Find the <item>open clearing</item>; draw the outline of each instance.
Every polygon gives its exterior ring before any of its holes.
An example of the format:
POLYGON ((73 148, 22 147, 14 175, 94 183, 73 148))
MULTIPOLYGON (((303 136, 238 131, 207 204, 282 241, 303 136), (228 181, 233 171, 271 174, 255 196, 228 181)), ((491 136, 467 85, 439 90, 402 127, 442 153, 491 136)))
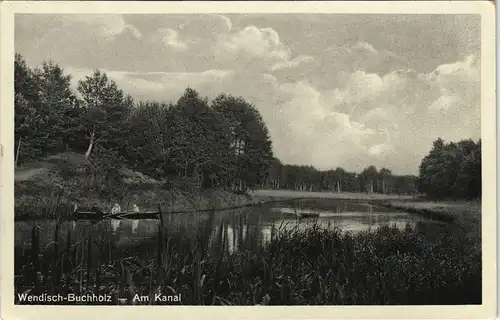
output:
POLYGON ((407 195, 389 195, 372 193, 371 195, 363 193, 335 192, 314 192, 304 191, 282 190, 278 190, 262 189, 249 192, 252 197, 259 198, 273 198, 294 199, 298 198, 323 199, 339 199, 366 200, 410 200, 414 197, 407 195))

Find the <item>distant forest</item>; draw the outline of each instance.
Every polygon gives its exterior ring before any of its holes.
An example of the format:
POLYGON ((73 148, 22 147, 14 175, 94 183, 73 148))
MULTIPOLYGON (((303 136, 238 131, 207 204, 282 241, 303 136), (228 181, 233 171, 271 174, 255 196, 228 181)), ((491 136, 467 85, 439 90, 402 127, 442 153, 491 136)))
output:
POLYGON ((273 156, 272 145, 267 128, 258 110, 244 98, 221 94, 211 101, 188 87, 177 102, 135 101, 99 70, 79 81, 76 94, 71 88, 71 77, 56 63, 49 61, 34 69, 30 68, 20 54, 15 55, 15 167, 25 162, 71 151, 83 154, 90 162, 95 161, 107 173, 115 172, 122 165, 164 181, 167 188, 228 188, 240 192, 256 188, 268 188, 319 191, 414 194, 419 191, 431 197, 448 198, 472 198, 481 196, 481 143, 468 140, 447 144, 441 139, 436 140, 430 153, 422 160, 419 177, 393 175, 389 169, 369 166, 360 173, 348 172, 339 167, 334 170, 320 171, 311 166, 296 166, 283 164, 273 156))

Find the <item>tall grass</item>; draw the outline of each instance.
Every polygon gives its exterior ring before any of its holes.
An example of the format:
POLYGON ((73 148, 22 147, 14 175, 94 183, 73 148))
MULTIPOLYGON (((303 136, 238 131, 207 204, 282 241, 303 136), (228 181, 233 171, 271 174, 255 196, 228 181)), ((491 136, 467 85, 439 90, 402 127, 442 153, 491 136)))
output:
POLYGON ((401 230, 388 226, 369 232, 354 234, 335 229, 324 229, 316 225, 304 230, 281 226, 272 228, 270 241, 266 244, 262 239, 259 222, 250 226, 246 222, 247 217, 239 214, 218 222, 212 213, 205 221, 191 225, 182 225, 173 229, 167 223, 161 222, 156 238, 147 239, 124 249, 118 248, 116 239, 112 236, 96 239, 92 231, 106 233, 91 224, 79 234, 74 235, 69 231, 64 238, 56 227, 54 242, 45 248, 39 246, 39 229, 34 226, 31 250, 16 252, 16 293, 32 293, 49 292, 62 294, 75 293, 109 294, 113 296, 112 304, 162 304, 153 298, 156 293, 167 295, 182 294, 180 304, 189 305, 385 305, 444 304, 481 304, 481 258, 480 241, 473 241, 459 232, 464 227, 456 224, 442 226, 421 224, 401 230), (133 301, 136 294, 150 297, 149 301, 133 301), (229 225, 233 229, 232 243, 228 235, 229 225))

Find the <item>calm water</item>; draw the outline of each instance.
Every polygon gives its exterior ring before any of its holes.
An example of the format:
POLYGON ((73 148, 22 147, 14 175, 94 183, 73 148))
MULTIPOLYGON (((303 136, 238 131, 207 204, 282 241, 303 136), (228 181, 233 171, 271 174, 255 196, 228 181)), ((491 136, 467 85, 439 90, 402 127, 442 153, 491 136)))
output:
MULTIPOLYGON (((275 230, 295 228, 304 229, 309 227, 313 224, 318 224, 325 228, 339 228, 346 231, 357 232, 375 229, 384 225, 394 225, 402 230, 408 224, 426 221, 431 222, 417 215, 367 204, 349 201, 329 200, 303 200, 290 202, 269 204, 261 206, 213 213, 173 214, 164 213, 165 223, 170 233, 181 233, 201 227, 207 227, 212 236, 216 235, 223 221, 228 226, 226 231, 230 251, 237 250, 240 244, 251 237, 259 243, 263 244, 270 240, 272 231, 274 225, 275 230), (303 215, 303 219, 298 219, 299 215, 303 215)), ((85 220, 75 221, 65 221, 60 228, 61 242, 63 242, 70 229, 73 242, 83 238, 91 232, 93 239, 99 242, 111 242, 120 248, 142 243, 148 240, 154 239, 158 231, 159 220, 140 219, 142 220, 105 220, 94 223, 85 220)), ((15 239, 16 249, 22 251, 30 247, 31 240, 31 228, 37 224, 41 227, 41 248, 47 247, 54 240, 55 220, 49 221, 28 221, 16 222, 15 239)))

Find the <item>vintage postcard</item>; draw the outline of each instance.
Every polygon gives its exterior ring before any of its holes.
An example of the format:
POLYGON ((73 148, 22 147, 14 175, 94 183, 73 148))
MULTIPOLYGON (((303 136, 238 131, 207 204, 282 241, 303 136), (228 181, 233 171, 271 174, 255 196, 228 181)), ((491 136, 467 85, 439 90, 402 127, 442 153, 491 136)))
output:
POLYGON ((403 318, 407 319, 492 318, 496 310, 496 143, 494 5, 486 2, 220 2, 3 2, 1 6, 1 253, 2 319, 54 319, 74 317, 253 319, 403 318))

